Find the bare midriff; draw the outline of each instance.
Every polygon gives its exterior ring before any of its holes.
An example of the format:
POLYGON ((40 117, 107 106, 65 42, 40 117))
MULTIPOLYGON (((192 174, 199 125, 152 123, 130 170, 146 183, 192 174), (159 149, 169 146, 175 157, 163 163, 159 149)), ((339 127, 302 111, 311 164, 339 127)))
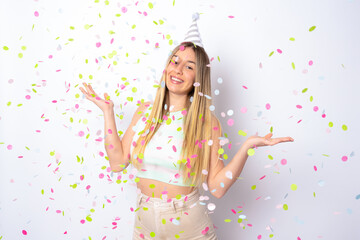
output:
POLYGON ((143 178, 139 177, 139 181, 137 183, 137 188, 139 188, 143 194, 144 194, 150 197, 159 198, 163 198, 162 196, 164 191, 167 191, 166 196, 167 194, 167 199, 174 198, 178 195, 187 195, 191 193, 194 189, 196 187, 188 186, 179 186, 151 179, 143 178), (150 188, 151 183, 155 186, 154 188, 150 188))

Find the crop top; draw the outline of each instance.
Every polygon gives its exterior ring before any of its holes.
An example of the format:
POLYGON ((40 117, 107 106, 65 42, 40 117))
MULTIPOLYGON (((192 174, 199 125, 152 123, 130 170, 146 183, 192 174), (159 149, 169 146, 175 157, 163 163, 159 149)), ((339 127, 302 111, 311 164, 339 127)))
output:
MULTIPOLYGON (((147 145, 144 151, 143 157, 142 168, 137 173, 137 177, 152 179, 179 186, 191 186, 183 184, 183 173, 179 169, 181 161, 181 151, 184 137, 183 130, 184 118, 182 110, 174 112, 170 112, 167 119, 162 122, 159 128, 147 145)), ((144 117, 150 115, 152 105, 152 104, 145 110, 144 114, 133 128, 135 134, 132 141, 130 152, 133 153, 133 150, 139 137, 139 132, 145 129, 147 117, 144 117), (150 114, 146 115, 146 113, 150 114)))

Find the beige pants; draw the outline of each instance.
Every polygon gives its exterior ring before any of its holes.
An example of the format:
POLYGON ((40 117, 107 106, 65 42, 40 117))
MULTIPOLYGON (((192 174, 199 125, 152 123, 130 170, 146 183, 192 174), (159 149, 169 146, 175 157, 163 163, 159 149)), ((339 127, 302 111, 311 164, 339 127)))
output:
POLYGON ((213 240, 217 240, 217 236, 207 209, 205 203, 199 200, 200 195, 197 188, 193 192, 178 199, 174 198, 169 200, 149 197, 141 193, 137 195, 137 207, 135 211, 135 219, 133 240, 144 239, 158 240, 187 239, 195 240, 199 239, 213 240))

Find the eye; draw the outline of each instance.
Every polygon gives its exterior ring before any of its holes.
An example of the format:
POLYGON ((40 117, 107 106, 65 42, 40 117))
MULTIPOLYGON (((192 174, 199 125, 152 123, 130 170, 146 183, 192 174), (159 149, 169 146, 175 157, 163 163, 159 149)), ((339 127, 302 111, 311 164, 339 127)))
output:
POLYGON ((194 69, 190 66, 187 66, 187 68, 191 69, 192 70, 194 69))

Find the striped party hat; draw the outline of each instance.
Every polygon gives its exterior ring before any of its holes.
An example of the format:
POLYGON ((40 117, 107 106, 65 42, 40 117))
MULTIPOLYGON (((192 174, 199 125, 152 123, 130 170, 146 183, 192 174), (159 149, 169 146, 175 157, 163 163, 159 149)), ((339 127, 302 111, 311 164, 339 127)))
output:
POLYGON ((199 15, 198 13, 194 13, 192 16, 193 21, 189 29, 189 30, 185 36, 184 42, 193 42, 195 45, 203 47, 202 41, 200 35, 197 24, 197 20, 199 19, 199 15))

